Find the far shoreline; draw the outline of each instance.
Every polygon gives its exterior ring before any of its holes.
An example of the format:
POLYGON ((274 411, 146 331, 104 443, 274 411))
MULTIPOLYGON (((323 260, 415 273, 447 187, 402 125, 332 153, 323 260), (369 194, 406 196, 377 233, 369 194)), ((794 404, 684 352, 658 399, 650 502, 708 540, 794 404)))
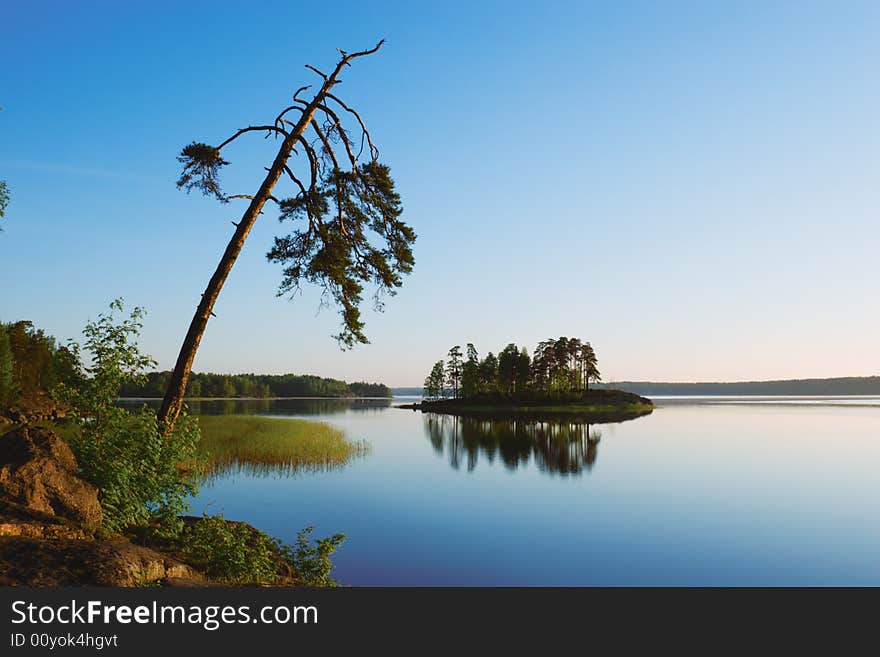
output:
MULTIPOLYGON (((335 397, 307 396, 299 396, 277 397, 185 397, 184 401, 266 401, 289 400, 336 400, 343 401, 366 400, 374 400, 391 401, 394 397, 365 397, 357 396, 335 397)), ((162 401, 163 397, 119 397, 117 401, 162 401)))

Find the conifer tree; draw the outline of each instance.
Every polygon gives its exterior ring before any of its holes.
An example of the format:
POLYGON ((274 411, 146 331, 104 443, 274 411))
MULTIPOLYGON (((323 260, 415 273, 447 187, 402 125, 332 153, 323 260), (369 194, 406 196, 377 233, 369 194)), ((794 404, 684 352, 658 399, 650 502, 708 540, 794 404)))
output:
POLYGON ((300 87, 293 95, 292 104, 282 109, 272 122, 242 128, 216 146, 194 141, 182 149, 178 159, 183 167, 177 186, 188 191, 195 189, 224 203, 243 198, 248 204, 208 284, 193 317, 174 368, 159 413, 161 431, 170 432, 181 409, 195 355, 220 292, 252 228, 268 201, 279 207, 281 221, 291 226, 289 234, 277 237, 267 257, 283 267, 278 295, 294 294, 303 281, 319 285, 341 309, 342 330, 336 337, 343 348, 367 342, 359 310, 365 283, 376 285, 375 304, 381 310, 381 294, 393 295, 415 263, 411 249, 416 235, 401 218, 402 207, 388 166, 378 160, 379 153, 360 114, 332 92, 341 81, 338 75, 356 59, 378 52, 384 41, 380 41, 374 48, 349 54, 345 50, 329 75, 307 64, 322 82, 310 101, 300 97, 310 86, 300 87), (242 136, 255 133, 275 138, 280 145, 261 185, 253 195, 224 193, 218 180, 221 169, 229 164, 224 150, 242 136), (273 194, 281 177, 287 177, 294 195, 280 199, 273 194))

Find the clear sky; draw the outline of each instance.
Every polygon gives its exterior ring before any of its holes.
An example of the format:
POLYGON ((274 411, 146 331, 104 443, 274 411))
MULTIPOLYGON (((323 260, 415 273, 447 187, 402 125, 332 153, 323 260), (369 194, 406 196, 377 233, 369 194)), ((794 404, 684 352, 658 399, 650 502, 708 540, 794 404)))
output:
MULTIPOLYGON (((292 302, 274 297, 281 271, 263 257, 280 228, 271 211, 260 219, 222 293, 194 365, 198 371, 298 372, 416 386, 450 346, 473 341, 482 354, 513 341, 530 348, 548 336, 571 335, 593 341, 605 379, 735 380, 880 374, 880 302, 880 137, 880 3, 874 2, 331 2, 29 2, 4 3, 0 31, 0 177, 13 193, 0 239, 0 320, 30 319, 62 339, 73 336, 117 295, 150 311, 141 344, 165 368, 171 367, 195 305, 244 205, 225 205, 175 189, 178 149, 193 140, 218 143, 238 128, 271 120, 296 88, 315 79, 302 65, 333 66, 337 47, 355 51, 387 38, 384 50, 348 69, 337 92, 361 110, 399 186, 408 220, 418 233, 415 271, 382 314, 365 311, 370 344, 342 353, 330 336, 339 330, 336 310, 318 310, 319 292, 310 288, 292 302)), ((224 182, 229 193, 253 193, 272 157, 273 143, 255 135, 250 143, 229 147, 224 182)))

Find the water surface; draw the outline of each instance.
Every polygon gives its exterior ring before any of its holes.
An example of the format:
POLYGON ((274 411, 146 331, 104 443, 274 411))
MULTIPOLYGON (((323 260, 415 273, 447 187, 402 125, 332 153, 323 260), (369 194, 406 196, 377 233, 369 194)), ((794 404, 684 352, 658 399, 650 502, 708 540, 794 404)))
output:
POLYGON ((349 537, 334 558, 336 578, 349 585, 880 585, 880 522, 877 511, 880 498, 880 400, 876 398, 659 399, 653 415, 618 424, 538 423, 458 419, 392 408, 387 402, 294 400, 243 402, 201 402, 198 412, 242 412, 319 419, 345 430, 351 439, 370 442, 370 454, 334 471, 295 475, 233 473, 204 485, 194 509, 244 520, 291 543, 305 525, 315 525, 316 536, 345 532, 349 537))

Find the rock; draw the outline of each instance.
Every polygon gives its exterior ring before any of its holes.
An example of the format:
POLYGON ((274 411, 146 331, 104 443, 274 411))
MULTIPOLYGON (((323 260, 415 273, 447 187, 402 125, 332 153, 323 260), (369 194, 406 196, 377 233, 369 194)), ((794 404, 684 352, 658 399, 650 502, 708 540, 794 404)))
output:
POLYGON ((206 586, 205 578, 199 572, 172 556, 119 537, 112 540, 99 540, 94 537, 102 518, 97 489, 80 477, 75 458, 68 445, 56 434, 44 428, 32 426, 19 426, 0 437, 0 586, 118 586, 127 587, 153 585, 206 586))
POLYGON ((100 541, 95 547, 94 554, 91 559, 96 584, 100 586, 141 586, 168 579, 196 579, 198 576, 192 568, 170 557, 148 548, 132 544, 126 541, 100 541))
POLYGON ((166 577, 162 582, 163 586, 178 588, 200 588, 210 586, 217 586, 217 585, 199 578, 171 577, 166 577))
POLYGON ((37 391, 29 394, 26 398, 17 400, 14 404, 5 410, 5 414, 10 421, 19 424, 36 424, 47 421, 54 421, 65 416, 65 408, 57 403, 50 395, 43 391, 37 391))
POLYGON ((60 538, 84 540, 91 537, 84 529, 67 525, 46 523, 35 521, 8 520, 0 519, 0 537, 4 536, 34 538, 47 538, 56 539, 60 538))
POLYGON ((46 539, 23 537, 0 537, 0 585, 51 586, 108 586, 131 587, 170 583, 181 585, 184 581, 194 586, 203 584, 204 580, 201 575, 185 564, 145 547, 134 545, 124 540, 110 541, 94 540, 46 539))
POLYGON ((92 537, 92 532, 86 530, 78 523, 43 512, 29 509, 23 505, 0 499, 0 536, 13 536, 37 538, 57 538, 86 539, 92 537))
POLYGON ((16 409, 8 409, 5 414, 5 419, 9 422, 15 424, 28 424, 28 416, 20 411, 16 409))
POLYGON ((78 523, 86 530, 93 531, 100 526, 102 515, 97 488, 80 478, 75 458, 68 445, 54 433, 44 428, 29 426, 22 426, 0 437, 0 499, 23 508, 24 510, 78 523))

